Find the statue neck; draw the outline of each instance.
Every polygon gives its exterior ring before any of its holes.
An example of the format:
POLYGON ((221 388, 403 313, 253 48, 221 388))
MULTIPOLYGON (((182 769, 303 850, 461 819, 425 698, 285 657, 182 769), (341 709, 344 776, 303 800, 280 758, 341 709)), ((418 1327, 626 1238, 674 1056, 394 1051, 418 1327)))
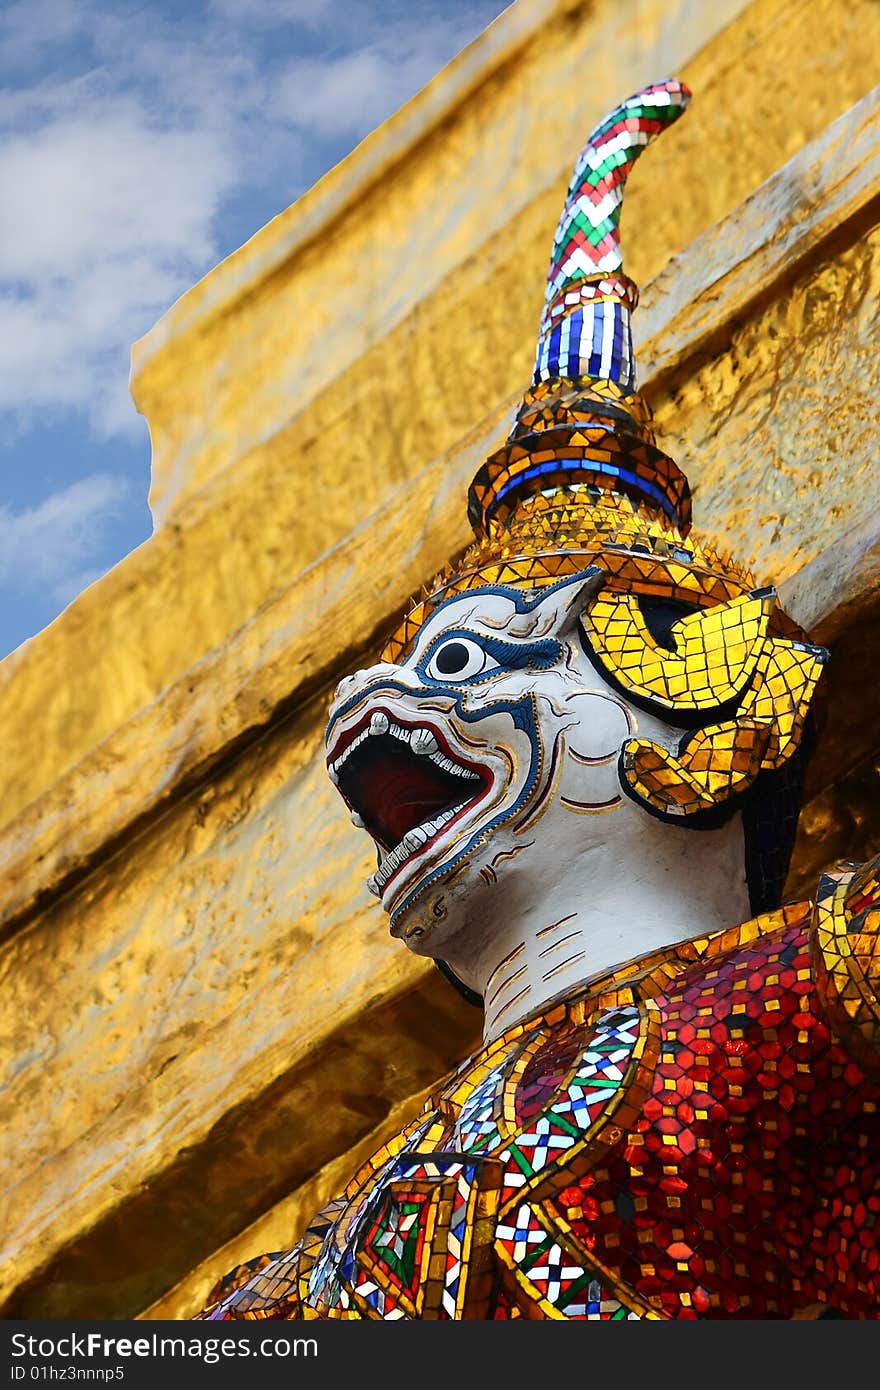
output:
POLYGON ((701 832, 666 826, 641 816, 631 824, 631 835, 617 834, 606 842, 566 856, 563 845, 548 864, 523 866, 499 883, 493 902, 484 894, 467 926, 449 942, 443 956, 456 974, 484 997, 484 1041, 489 1042, 557 996, 568 993, 627 962, 665 947, 737 924, 751 916, 744 872, 744 845, 740 815, 720 830, 701 832))

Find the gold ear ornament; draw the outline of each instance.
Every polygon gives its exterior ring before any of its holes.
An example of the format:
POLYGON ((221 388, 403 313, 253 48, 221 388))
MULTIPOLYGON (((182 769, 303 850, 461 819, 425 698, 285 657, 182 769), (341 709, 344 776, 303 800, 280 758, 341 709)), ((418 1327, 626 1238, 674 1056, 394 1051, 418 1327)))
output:
POLYGON ((671 648, 660 644, 651 635, 636 594, 604 591, 581 617, 583 634, 592 653, 626 693, 670 713, 688 714, 717 708, 739 698, 756 671, 766 640, 776 597, 774 589, 764 589, 688 614, 673 625, 670 634, 671 648))
MULTIPOLYGON (((686 734, 675 752, 647 739, 634 739, 625 745, 621 759, 621 775, 625 786, 636 798, 662 816, 681 817, 717 809, 750 789, 762 772, 776 770, 791 758, 802 742, 811 702, 828 656, 824 649, 788 639, 763 635, 744 643, 741 636, 756 617, 744 606, 740 610, 743 623, 709 627, 711 635, 727 632, 733 633, 733 656, 711 688, 721 697, 746 674, 747 683, 734 715, 686 734)), ((698 679, 723 669, 716 663, 696 661, 698 679)), ((642 671, 652 675, 656 662, 654 642, 650 657, 642 671)), ((691 620, 687 618, 673 628, 674 633, 691 620)), ((663 692, 669 692, 669 681, 662 684, 663 692)))

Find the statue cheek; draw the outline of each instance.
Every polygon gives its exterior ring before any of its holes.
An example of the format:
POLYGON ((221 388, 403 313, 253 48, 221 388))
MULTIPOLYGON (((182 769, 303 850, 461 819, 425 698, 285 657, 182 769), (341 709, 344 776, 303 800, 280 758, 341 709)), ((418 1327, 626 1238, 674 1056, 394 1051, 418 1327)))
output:
MULTIPOLYGON (((461 699, 461 707, 465 712, 479 716, 483 711, 496 710, 499 705, 518 703, 531 694, 534 688, 534 678, 530 680, 527 674, 517 672, 491 679, 474 685, 465 691, 461 699)), ((500 716, 493 712, 485 715, 486 726, 491 722, 493 727, 502 728, 506 720, 509 729, 509 716, 505 715, 500 716)))
POLYGON ((601 764, 616 760, 622 746, 636 732, 637 724, 633 713, 615 695, 596 692, 584 692, 569 698, 570 708, 577 718, 577 724, 570 729, 568 736, 569 750, 576 760, 590 764, 601 764))

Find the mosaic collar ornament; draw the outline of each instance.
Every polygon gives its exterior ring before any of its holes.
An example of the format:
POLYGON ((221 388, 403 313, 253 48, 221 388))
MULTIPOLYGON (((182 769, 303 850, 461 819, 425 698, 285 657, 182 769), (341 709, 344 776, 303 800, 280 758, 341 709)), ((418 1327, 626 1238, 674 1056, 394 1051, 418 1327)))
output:
POLYGON ((653 83, 621 104, 594 132, 577 161, 553 244, 534 372, 505 444, 480 467, 467 498, 475 544, 419 596, 375 664, 339 683, 325 735, 328 770, 354 821, 375 839, 378 864, 368 883, 407 948, 432 959, 485 1015, 484 1049, 436 1092, 420 1118, 380 1149, 290 1251, 260 1257, 219 1282, 205 1318, 513 1318, 876 1317, 880 1005, 880 877, 876 865, 847 866, 822 879, 813 902, 781 906, 825 656, 782 611, 775 593, 692 535, 688 480, 657 442, 637 383, 630 325, 639 290, 624 272, 618 225, 627 175, 644 147, 684 112, 691 96, 680 81, 653 83))

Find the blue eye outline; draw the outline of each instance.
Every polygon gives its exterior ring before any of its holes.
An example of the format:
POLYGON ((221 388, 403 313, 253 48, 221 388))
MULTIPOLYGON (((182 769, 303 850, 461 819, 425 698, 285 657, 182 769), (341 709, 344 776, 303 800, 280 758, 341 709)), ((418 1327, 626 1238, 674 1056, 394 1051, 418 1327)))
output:
POLYGON ((562 644, 554 639, 544 639, 531 643, 506 641, 462 628, 447 630, 436 637, 430 644, 415 669, 423 683, 430 686, 457 689, 482 683, 505 671, 528 669, 538 670, 547 669, 562 659, 562 644), (443 648, 458 642, 467 649, 483 655, 484 660, 480 667, 469 674, 438 672, 435 665, 433 675, 429 669, 443 648))

